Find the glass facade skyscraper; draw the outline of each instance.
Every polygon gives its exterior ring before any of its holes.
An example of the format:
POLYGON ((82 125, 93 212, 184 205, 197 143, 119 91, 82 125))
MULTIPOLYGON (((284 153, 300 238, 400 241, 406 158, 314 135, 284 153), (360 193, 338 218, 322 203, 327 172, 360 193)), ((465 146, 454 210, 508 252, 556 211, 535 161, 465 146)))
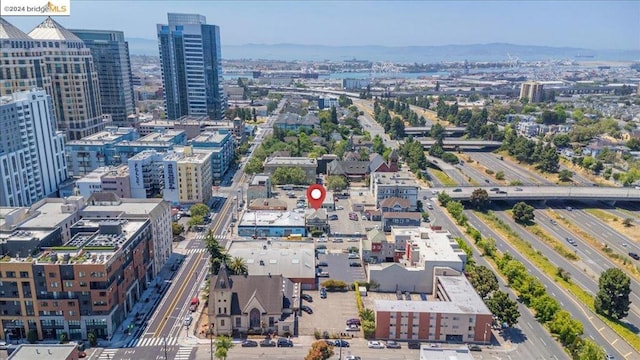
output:
POLYGON ((95 68, 98 73, 102 110, 106 114, 111 114, 113 125, 123 127, 135 126, 136 118, 128 119, 129 115, 135 114, 135 106, 130 57, 128 44, 125 40, 123 31, 95 30, 69 30, 81 39, 90 50, 92 55, 95 68))
POLYGON ((215 25, 207 25, 205 16, 194 14, 180 14, 168 13, 168 25, 158 23, 157 28, 166 110, 168 119, 177 119, 185 115, 206 115, 215 120, 223 118, 226 107, 226 100, 222 86, 222 77, 220 35, 219 27, 215 25))

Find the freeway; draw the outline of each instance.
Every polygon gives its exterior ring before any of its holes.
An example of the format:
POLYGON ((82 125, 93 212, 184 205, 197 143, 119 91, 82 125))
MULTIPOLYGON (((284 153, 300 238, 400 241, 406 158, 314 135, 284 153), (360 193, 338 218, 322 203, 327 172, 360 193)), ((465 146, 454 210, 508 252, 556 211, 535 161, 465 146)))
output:
MULTIPOLYGON (((500 336, 499 342, 504 342, 508 338, 515 347, 513 351, 505 353, 505 357, 492 356, 493 359, 568 359, 568 357, 556 340, 537 322, 531 312, 522 303, 518 303, 518 305, 521 316, 518 323, 514 328, 500 336)), ((448 231, 455 237, 465 238, 466 237, 444 212, 444 210, 439 206, 433 206, 433 210, 429 210, 431 224, 441 226, 448 231)), ((511 294, 512 297, 516 297, 512 290, 505 283, 500 276, 498 278, 501 290, 511 294)), ((475 259, 477 264, 492 268, 484 257, 478 256, 476 251, 475 259)), ((423 189, 420 193, 421 196, 430 196, 430 191, 423 189)), ((430 200, 435 202, 435 198, 430 200)), ((486 237, 491 235, 484 234, 486 237)))
POLYGON ((530 185, 549 184, 550 182, 540 175, 518 166, 507 159, 503 160, 500 160, 500 155, 490 153, 470 152, 466 154, 485 167, 494 171, 494 172, 503 171, 506 179, 510 181, 517 180, 521 181, 523 185, 530 185))
MULTIPOLYGON (((497 141, 483 140, 472 140, 456 138, 450 138, 446 137, 443 141, 443 148, 458 148, 462 149, 471 148, 475 149, 480 148, 491 148, 495 149, 501 146, 502 142, 497 141)), ((435 144, 435 140, 427 138, 420 138, 416 137, 415 139, 421 142, 421 143, 425 148, 425 150, 435 144)))
MULTIPOLYGON (((534 235, 524 229, 519 225, 507 214, 501 211, 496 211, 495 215, 508 225, 524 240, 528 242, 537 250, 541 252, 554 266, 563 268, 571 273, 571 281, 574 282, 593 296, 598 292, 598 278, 601 272, 605 270, 604 268, 596 269, 591 269, 596 276, 592 277, 588 274, 574 262, 570 261, 562 256, 545 242, 540 240, 534 235)), ((631 311, 625 320, 632 324, 640 324, 640 312, 636 305, 632 304, 631 311)), ((605 267, 616 267, 603 256, 597 252, 591 253, 590 261, 602 264, 612 264, 605 267)), ((640 300, 636 293, 632 293, 630 297, 634 303, 640 300)), ((564 238, 556 238, 564 244, 567 244, 564 238)), ((544 223, 544 221, 538 221, 538 223, 544 223)), ((565 245, 572 248, 574 246, 565 245)), ((580 255, 585 256, 586 254, 580 255)))
POLYGON ((486 237, 491 237, 495 239, 497 247, 502 253, 508 252, 517 260, 523 262, 529 273, 541 281, 550 295, 558 300, 564 310, 568 311, 577 320, 583 324, 585 336, 591 337, 595 341, 601 346, 605 347, 608 353, 618 355, 620 359, 625 359, 632 355, 637 353, 634 349, 609 328, 596 316, 580 303, 574 299, 565 290, 561 288, 549 277, 541 271, 525 257, 523 256, 497 233, 483 222, 471 211, 465 210, 465 215, 468 217, 469 223, 479 231, 486 237))
POLYGON ((630 188, 617 188, 585 186, 498 186, 494 187, 490 186, 461 186, 454 189, 452 187, 440 188, 435 188, 432 190, 445 192, 455 200, 469 200, 474 189, 481 188, 487 190, 490 200, 503 200, 507 201, 516 200, 522 200, 537 201, 561 199, 572 200, 589 200, 612 201, 640 201, 640 189, 630 188), (491 189, 498 188, 501 193, 491 189))
MULTIPOLYGON (((536 210, 535 214, 538 224, 550 234, 559 240, 566 243, 566 238, 573 238, 579 245, 573 248, 588 268, 589 272, 596 276, 593 281, 597 284, 597 277, 599 277, 600 273, 609 268, 618 267, 609 258, 595 249, 588 243, 584 241, 578 236, 563 226, 562 222, 551 222, 552 219, 543 211, 536 210)), ((630 315, 626 320, 636 326, 640 327, 640 283, 635 278, 631 277, 631 292, 630 296, 631 304, 631 310, 630 315)), ((577 273, 583 274, 583 270, 574 266, 575 270, 572 274, 573 279, 577 273)), ((593 296, 597 290, 597 285, 594 289, 592 286, 589 290, 593 296)), ((584 290, 588 288, 583 286, 584 290)))

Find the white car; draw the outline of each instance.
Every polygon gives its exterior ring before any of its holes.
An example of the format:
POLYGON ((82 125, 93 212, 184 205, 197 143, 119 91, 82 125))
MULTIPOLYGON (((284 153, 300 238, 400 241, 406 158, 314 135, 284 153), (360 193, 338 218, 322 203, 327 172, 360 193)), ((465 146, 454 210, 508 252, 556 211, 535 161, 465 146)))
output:
POLYGON ((349 325, 345 328, 345 331, 360 331, 360 329, 357 325, 353 324, 349 325))
POLYGON ((368 348, 377 349, 383 349, 384 347, 384 345, 379 341, 369 341, 368 344, 368 348))
POLYGON ((344 210, 344 207, 342 206, 336 206, 336 210, 344 210))

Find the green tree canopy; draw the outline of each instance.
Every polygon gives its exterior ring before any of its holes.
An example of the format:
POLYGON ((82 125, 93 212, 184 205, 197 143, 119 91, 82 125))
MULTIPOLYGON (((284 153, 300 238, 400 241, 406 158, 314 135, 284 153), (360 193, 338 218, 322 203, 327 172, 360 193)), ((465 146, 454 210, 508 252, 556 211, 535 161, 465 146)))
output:
POLYGON ((487 266, 467 266, 466 273, 468 279, 478 294, 483 298, 484 298, 492 292, 498 290, 498 282, 496 277, 492 270, 486 267, 487 266))
POLYGON ((489 202, 489 198, 488 194, 486 190, 481 188, 476 188, 478 189, 474 189, 470 197, 470 203, 477 209, 485 208, 488 204, 489 202))
POLYGON ((337 191, 341 191, 347 188, 348 184, 346 180, 343 176, 337 175, 332 175, 327 177, 327 187, 332 190, 337 191))
POLYGON ((555 315, 553 319, 549 323, 549 328, 551 332, 557 335, 561 343, 565 345, 572 344, 577 340, 579 336, 583 334, 583 325, 578 321, 572 318, 570 313, 564 310, 560 310, 555 315))
POLYGON ((273 183, 278 185, 291 184, 307 184, 306 173, 302 168, 298 167, 278 167, 273 173, 271 177, 273 183))
POLYGON ((630 286, 630 278, 621 270, 617 268, 610 268, 601 273, 599 280, 599 290, 596 296, 594 304, 597 312, 615 319, 622 319, 628 315, 630 303, 629 296, 631 291, 630 286))
POLYGON ((552 320, 555 315, 560 309, 560 305, 556 299, 546 294, 532 300, 531 305, 535 312, 535 316, 540 322, 545 323, 552 320))
POLYGON ((191 216, 200 216, 204 217, 209 214, 210 210, 208 206, 202 203, 198 203, 193 205, 192 205, 189 210, 191 214, 191 216))
POLYGON ((184 226, 177 222, 172 222, 172 234, 175 236, 177 236, 181 234, 184 230, 184 226))
POLYGON ((216 358, 223 360, 227 358, 228 352, 234 345, 232 340, 233 339, 227 336, 217 336, 215 343, 215 354, 216 358))
POLYGON ((558 173, 558 177, 561 182, 570 182, 574 174, 573 172, 567 169, 563 169, 558 173))
POLYGON ((534 207, 524 202, 519 202, 514 205, 512 209, 514 222, 515 221, 522 224, 526 224, 531 222, 535 219, 534 212, 534 207))
POLYGON ((502 323, 506 323, 510 327, 516 324, 520 315, 517 303, 515 300, 510 299, 507 293, 500 291, 495 291, 490 298, 486 300, 486 304, 489 309, 498 319, 502 323))

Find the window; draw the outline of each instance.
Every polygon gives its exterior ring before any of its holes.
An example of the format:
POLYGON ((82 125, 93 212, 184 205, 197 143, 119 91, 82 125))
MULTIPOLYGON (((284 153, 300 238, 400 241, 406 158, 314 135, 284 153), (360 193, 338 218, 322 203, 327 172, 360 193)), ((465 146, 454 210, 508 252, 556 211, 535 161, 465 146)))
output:
POLYGON ((225 326, 225 320, 223 319, 221 319, 221 323, 220 324, 221 326, 225 326))
POLYGON ((29 277, 29 273, 25 271, 21 271, 20 273, 20 277, 23 278, 27 278, 29 277))
POLYGON ((51 288, 56 288, 58 287, 58 283, 56 282, 52 282, 50 285, 51 288))
POLYGON ((235 326, 237 327, 241 327, 241 317, 237 317, 236 320, 236 324, 235 326))
POLYGON ((55 278, 56 276, 57 275, 53 272, 49 272, 49 277, 51 278, 55 278))

